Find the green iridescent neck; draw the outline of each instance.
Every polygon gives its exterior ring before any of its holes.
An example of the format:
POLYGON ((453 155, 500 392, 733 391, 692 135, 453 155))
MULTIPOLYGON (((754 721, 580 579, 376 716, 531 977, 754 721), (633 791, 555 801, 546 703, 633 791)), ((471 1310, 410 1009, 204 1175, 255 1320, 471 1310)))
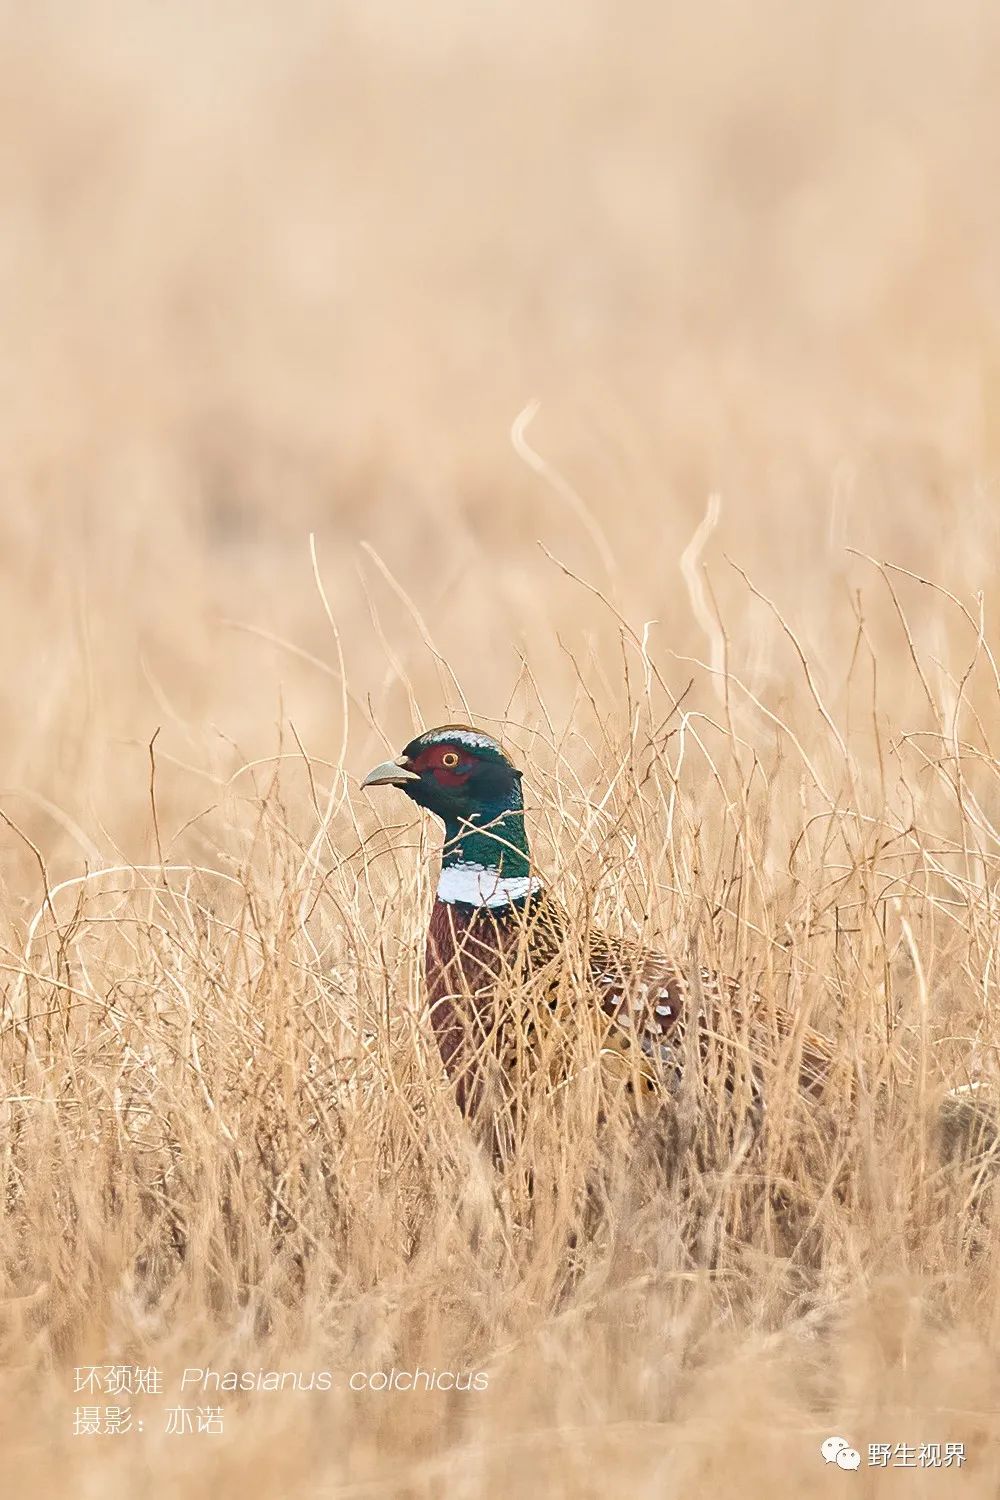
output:
POLYGON ((446 820, 442 867, 451 868, 461 865, 477 865, 496 872, 507 878, 528 877, 530 870, 530 858, 520 789, 518 785, 505 803, 484 807, 458 822, 451 819, 446 820))

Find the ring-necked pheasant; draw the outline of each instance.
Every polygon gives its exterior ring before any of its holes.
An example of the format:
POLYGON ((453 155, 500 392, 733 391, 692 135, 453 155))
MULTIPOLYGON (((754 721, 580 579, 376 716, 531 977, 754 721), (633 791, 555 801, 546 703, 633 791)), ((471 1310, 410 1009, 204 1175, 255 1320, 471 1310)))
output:
POLYGON ((561 958, 570 924, 532 867, 524 821, 521 775, 495 738, 467 726, 447 724, 413 738, 398 758, 375 767, 361 786, 395 786, 443 821, 445 830, 441 872, 427 934, 425 963, 432 1022, 442 1058, 463 1112, 475 1116, 485 1108, 494 1120, 502 1098, 509 1102, 527 1071, 557 1073, 567 1031, 584 1005, 596 1021, 602 1063, 630 1092, 655 1096, 675 1093, 691 1057, 721 1056, 731 1086, 742 1076, 753 1108, 760 1104, 760 1059, 786 1046, 795 1051, 802 1087, 819 1094, 832 1071, 836 1052, 829 1040, 735 982, 704 969, 690 972, 666 955, 589 930, 580 972, 570 973, 561 958), (526 1009, 512 1013, 511 994, 527 994, 526 1009))

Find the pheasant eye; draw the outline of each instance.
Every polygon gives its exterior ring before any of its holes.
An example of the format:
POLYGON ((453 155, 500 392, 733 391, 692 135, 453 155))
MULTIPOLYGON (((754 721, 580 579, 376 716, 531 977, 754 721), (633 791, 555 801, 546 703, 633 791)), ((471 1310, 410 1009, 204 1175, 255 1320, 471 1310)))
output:
POLYGON ((458 765, 460 757, 455 751, 445 751, 442 756, 442 765, 447 768, 452 769, 458 765))

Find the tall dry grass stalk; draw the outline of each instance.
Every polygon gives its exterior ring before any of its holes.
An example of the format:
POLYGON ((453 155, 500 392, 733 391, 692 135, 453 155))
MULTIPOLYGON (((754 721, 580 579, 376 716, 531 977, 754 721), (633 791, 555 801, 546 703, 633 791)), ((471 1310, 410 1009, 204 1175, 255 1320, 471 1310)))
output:
POLYGON ((995 212, 998 19, 978 6, 713 1, 705 8, 623 6, 344 6, 120 7, 90 2, 6 12, 3 24, 2 440, 0 1126, 0 1474, 9 1493, 121 1496, 824 1495, 848 1486, 993 1497, 1000 1479, 996 1208, 974 1158, 942 1155, 935 1122, 947 1087, 996 1089, 1000 706, 996 618, 1000 223, 995 212), (422 724, 467 717, 503 735, 525 770, 535 857, 584 938, 586 921, 735 973, 836 1038, 857 1084, 810 1108, 778 1057, 762 1140, 733 1152, 720 1083, 682 1101, 679 1138, 598 1116, 586 1024, 569 1085, 533 1095, 508 1166, 495 1172, 453 1107, 421 1006, 420 951, 434 877, 434 837, 404 802, 358 794, 358 776, 422 724), (225 1407, 222 1435, 167 1435, 182 1369, 330 1371, 331 1390, 183 1397, 225 1407), (135 1398, 129 1435, 73 1436, 75 1394, 75 1366, 159 1366, 165 1394, 135 1398), (868 1442, 964 1441, 965 1469, 849 1479, 817 1453, 832 1432, 868 1442), (484 1391, 352 1392, 351 1373, 417 1369, 486 1374, 484 1391))

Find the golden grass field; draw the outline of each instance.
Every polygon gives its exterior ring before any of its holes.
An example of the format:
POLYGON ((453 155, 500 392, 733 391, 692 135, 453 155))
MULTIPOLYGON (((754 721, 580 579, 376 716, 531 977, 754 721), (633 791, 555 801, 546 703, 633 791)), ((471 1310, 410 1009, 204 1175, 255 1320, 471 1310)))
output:
POLYGON ((946 1086, 996 1080, 1000 943, 1000 494, 1000 13, 978 0, 712 0, 699 5, 364 2, 6 4, 0 23, 0 411, 2 1027, 0 1031, 0 1490, 66 1498, 669 1496, 997 1495, 1000 1478, 1000 1262, 994 1206, 969 1161, 941 1164, 932 1123, 946 1086), (818 1114, 776 1078, 764 1143, 743 1161, 659 1166, 638 1137, 589 1125, 582 1084, 539 1102, 517 1162, 503 1175, 479 1157, 445 1087, 420 1002, 420 947, 434 876, 435 834, 398 792, 359 793, 359 779, 421 726, 468 716, 506 741, 524 768, 536 859, 572 910, 739 972, 837 1038, 860 1085, 818 1114), (331 1390, 223 1395, 223 1433, 167 1434, 183 1368, 331 1372, 331 1390), (76 1394, 74 1370, 99 1364, 161 1369, 164 1393, 134 1397, 130 1433, 74 1436, 74 1410, 128 1398, 76 1394), (486 1391, 352 1392, 353 1372, 483 1372, 486 1391), (963 1469, 871 1469, 868 1443, 965 1442, 963 1469), (818 1444, 841 1432, 864 1456, 859 1475, 822 1464, 818 1444))

